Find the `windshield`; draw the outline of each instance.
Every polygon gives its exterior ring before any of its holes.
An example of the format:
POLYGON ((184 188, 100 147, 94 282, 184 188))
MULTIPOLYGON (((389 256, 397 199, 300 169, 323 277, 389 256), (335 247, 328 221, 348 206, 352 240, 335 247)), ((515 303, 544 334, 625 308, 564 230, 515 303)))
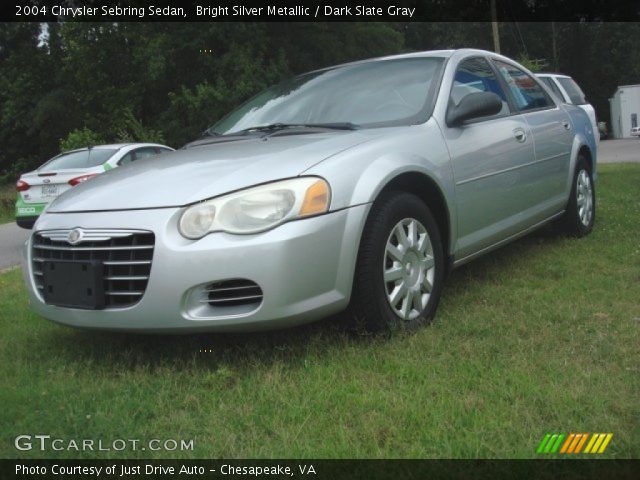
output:
POLYGON ((228 134, 255 127, 276 124, 353 124, 361 127, 398 125, 416 123, 426 120, 425 113, 433 92, 443 60, 437 57, 422 57, 369 62, 341 67, 301 75, 265 90, 229 114, 210 128, 208 132, 214 134, 228 134))
POLYGON ((587 103, 585 96, 581 89, 573 79, 564 77, 557 77, 558 81, 565 90, 569 97, 571 104, 576 105, 581 105, 587 103))
POLYGON ((92 149, 76 151, 61 154, 44 164, 39 170, 44 171, 48 171, 66 169, 83 169, 98 166, 106 162, 118 149, 101 149, 92 149))

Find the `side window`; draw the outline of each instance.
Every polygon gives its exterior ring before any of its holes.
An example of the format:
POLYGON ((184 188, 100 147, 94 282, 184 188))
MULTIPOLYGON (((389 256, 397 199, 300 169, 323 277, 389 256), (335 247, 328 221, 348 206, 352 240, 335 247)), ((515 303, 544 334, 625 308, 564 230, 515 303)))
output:
POLYGON ((463 98, 471 93, 480 92, 491 92, 496 94, 502 99, 502 109, 495 117, 504 115, 509 113, 509 107, 506 96, 493 70, 485 58, 477 57, 464 60, 458 65, 450 95, 450 100, 457 106, 463 98))
POLYGON ((583 92, 576 82, 572 78, 566 77, 558 77, 558 81, 566 91, 573 105, 582 105, 588 103, 583 92))
POLYGON ((563 94, 561 92, 553 79, 549 77, 539 77, 539 79, 547 85, 560 101, 564 103, 565 102, 563 94))
POLYGON ((507 84, 514 101, 519 111, 525 111, 555 106, 554 103, 541 86, 537 83, 535 79, 516 67, 498 60, 494 61, 501 75, 507 84))
POLYGON ((145 158, 152 157, 158 155, 157 151, 155 147, 144 147, 134 150, 135 154, 134 161, 136 161, 145 158))
POLYGON ((130 151, 119 160, 118 163, 119 166, 123 166, 128 164, 132 162, 133 160, 133 152, 130 151))

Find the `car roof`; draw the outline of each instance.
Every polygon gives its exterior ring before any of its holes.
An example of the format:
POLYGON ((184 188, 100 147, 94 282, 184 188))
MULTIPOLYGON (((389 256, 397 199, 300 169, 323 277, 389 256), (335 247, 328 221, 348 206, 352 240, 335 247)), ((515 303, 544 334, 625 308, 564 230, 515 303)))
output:
POLYGON ((557 73, 544 73, 540 72, 542 73, 535 73, 536 76, 541 77, 556 77, 567 78, 571 78, 569 75, 557 73))
POLYGON ((144 146, 156 146, 166 148, 172 148, 165 145, 160 144, 156 143, 138 142, 131 142, 127 143, 118 143, 98 145, 93 146, 89 147, 85 147, 69 150, 61 153, 58 155, 68 153, 82 151, 90 149, 114 149, 119 150, 123 148, 131 147, 144 146))
POLYGON ((450 58, 454 56, 477 55, 490 56, 497 59, 513 62, 515 61, 498 53, 486 50, 469 48, 463 48, 459 49, 451 49, 435 50, 421 51, 399 54, 377 57, 348 62, 341 64, 333 65, 314 70, 306 73, 313 73, 342 67, 381 61, 401 59, 428 57, 450 58))

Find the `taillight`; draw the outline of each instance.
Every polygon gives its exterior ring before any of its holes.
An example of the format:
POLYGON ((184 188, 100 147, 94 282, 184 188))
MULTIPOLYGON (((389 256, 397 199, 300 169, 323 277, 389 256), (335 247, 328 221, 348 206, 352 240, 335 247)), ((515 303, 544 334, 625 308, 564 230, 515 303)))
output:
POLYGON ((19 192, 28 190, 30 187, 30 185, 26 182, 22 180, 18 180, 16 184, 16 190, 19 192))
POLYGON ((74 186, 75 186, 88 180, 96 176, 98 174, 86 174, 88 175, 84 175, 77 177, 76 177, 68 181, 69 185, 74 186))

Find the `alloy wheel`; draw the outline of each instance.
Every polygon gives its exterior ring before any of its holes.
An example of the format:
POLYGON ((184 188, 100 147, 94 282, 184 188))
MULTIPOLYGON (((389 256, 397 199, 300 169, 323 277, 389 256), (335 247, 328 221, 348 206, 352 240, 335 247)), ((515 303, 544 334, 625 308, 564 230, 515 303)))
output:
POLYGON ((582 224, 587 227, 590 223, 593 215, 593 189, 589 175, 586 170, 581 169, 577 177, 576 191, 577 199, 576 199, 578 210, 578 215, 582 224))

